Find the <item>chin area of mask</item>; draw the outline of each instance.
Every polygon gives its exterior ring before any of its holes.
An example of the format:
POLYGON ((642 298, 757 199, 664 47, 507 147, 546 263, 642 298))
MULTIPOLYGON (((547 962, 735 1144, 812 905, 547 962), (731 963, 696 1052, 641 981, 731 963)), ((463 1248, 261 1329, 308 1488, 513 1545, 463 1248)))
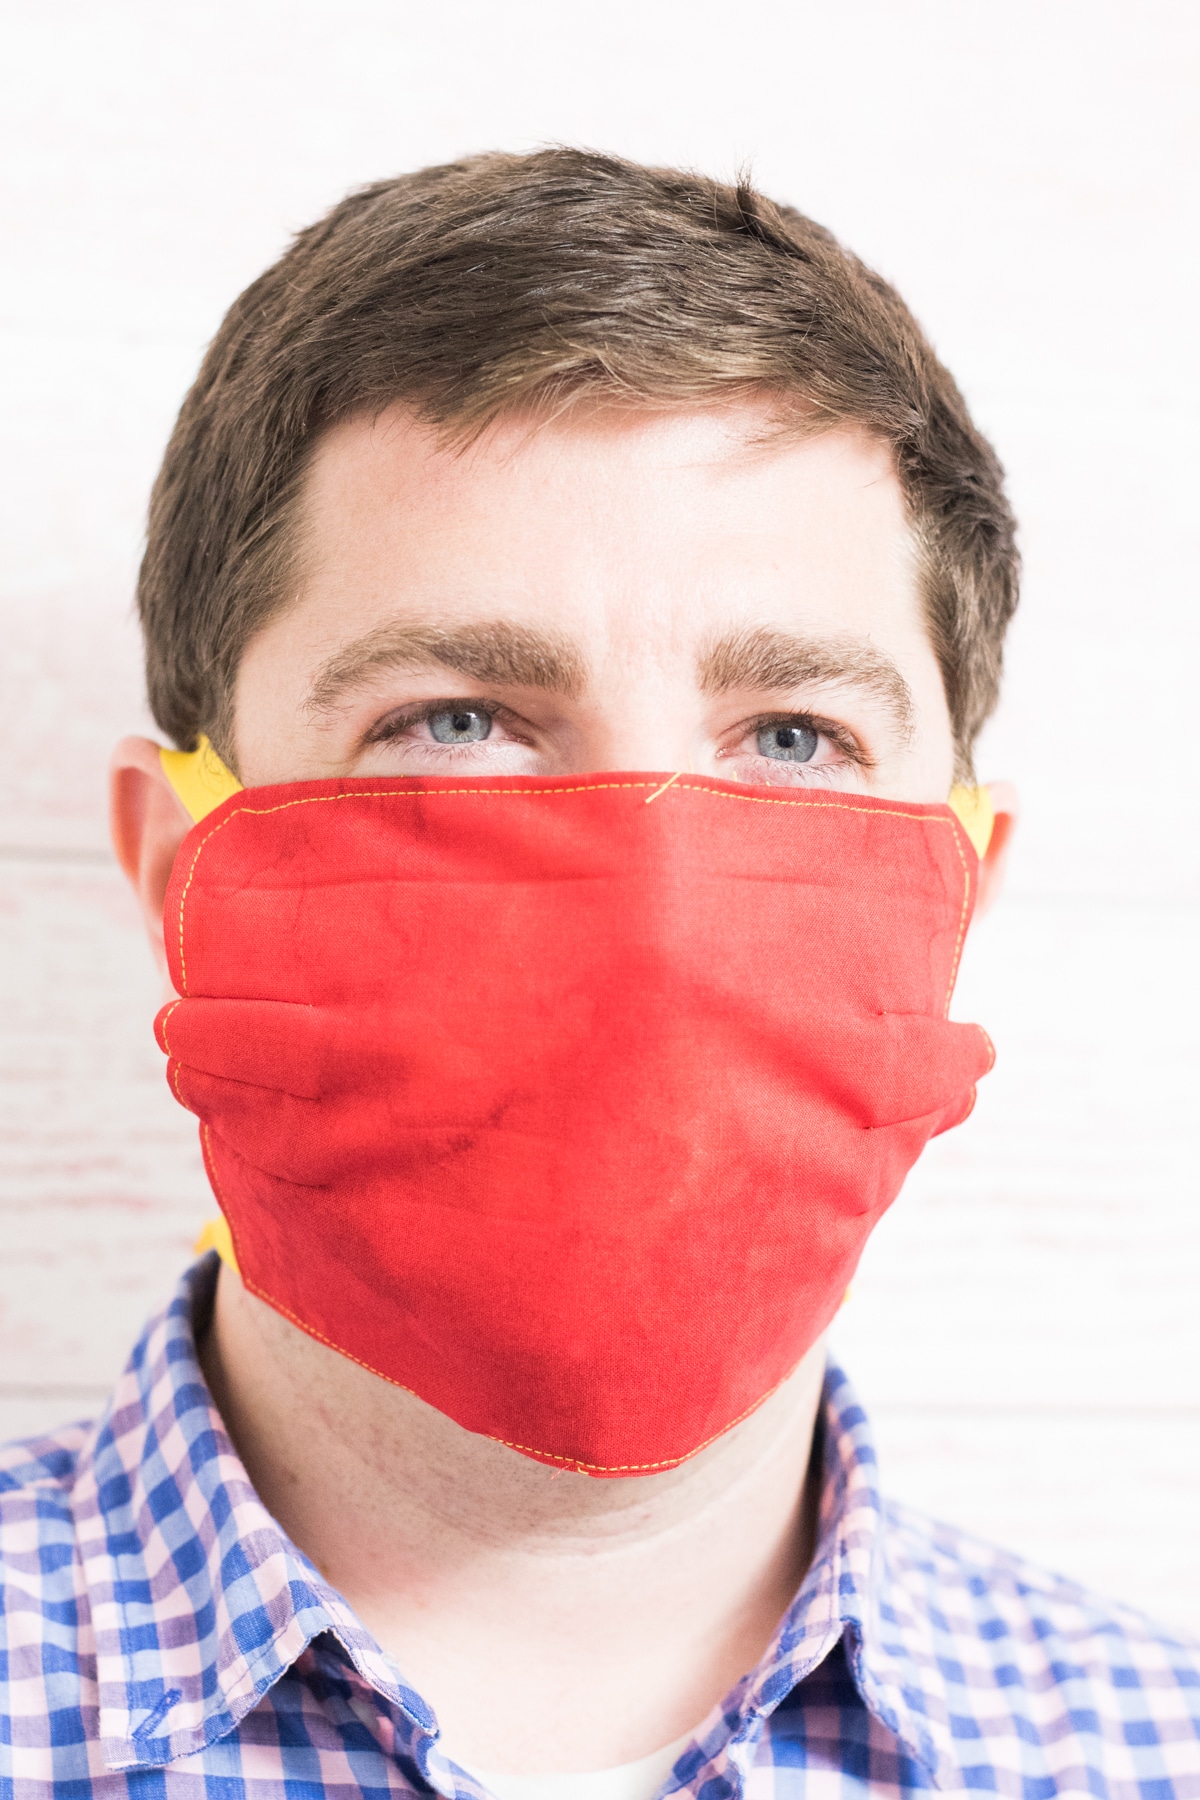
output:
POLYGON ((542 1774, 529 1776, 496 1774, 471 1767, 466 1771, 498 1800, 653 1800, 682 1752, 691 1741, 692 1734, 688 1733, 663 1748, 635 1761, 595 1772, 542 1774))

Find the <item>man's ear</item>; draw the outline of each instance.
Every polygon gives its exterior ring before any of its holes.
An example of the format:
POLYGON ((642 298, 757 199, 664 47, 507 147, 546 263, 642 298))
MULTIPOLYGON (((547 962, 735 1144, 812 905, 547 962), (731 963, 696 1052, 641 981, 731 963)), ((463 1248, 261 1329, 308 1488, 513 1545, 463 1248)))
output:
POLYGON ((980 865, 975 919, 986 913, 998 897, 1003 885, 1009 846, 1019 813, 1019 802, 1016 788, 1007 781, 985 783, 994 809, 994 821, 990 842, 980 865))
POLYGON ((156 962, 164 977, 167 973, 162 920, 166 892, 177 851, 193 823, 163 771, 157 743, 142 737, 126 737, 117 744, 110 763, 110 832, 116 856, 138 899, 156 962))

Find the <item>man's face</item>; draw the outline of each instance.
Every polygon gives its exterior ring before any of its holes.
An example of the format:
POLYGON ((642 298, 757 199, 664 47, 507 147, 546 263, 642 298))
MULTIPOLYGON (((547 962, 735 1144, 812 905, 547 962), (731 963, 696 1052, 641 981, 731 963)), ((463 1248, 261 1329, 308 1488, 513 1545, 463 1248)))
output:
POLYGON ((941 678, 921 613, 911 533, 888 451, 860 432, 843 428, 800 442, 763 438, 767 412, 748 405, 687 414, 578 413, 551 427, 504 420, 470 449, 440 448, 435 433, 402 408, 335 427, 318 447, 305 492, 302 552, 294 597, 248 645, 236 686, 233 730, 239 771, 246 785, 347 775, 553 776, 605 769, 678 770, 756 784, 828 787, 916 801, 944 801, 952 781, 953 743, 941 678))

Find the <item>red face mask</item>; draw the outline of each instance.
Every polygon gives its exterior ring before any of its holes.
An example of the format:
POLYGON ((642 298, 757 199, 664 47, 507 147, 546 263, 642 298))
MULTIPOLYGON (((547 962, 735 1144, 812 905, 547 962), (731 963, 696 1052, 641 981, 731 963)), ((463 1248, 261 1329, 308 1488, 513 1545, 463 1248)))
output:
POLYGON ((206 1161, 247 1287, 309 1333, 450 1416, 536 1459, 606 1477, 650 1473, 682 1462, 755 1408, 791 1371, 834 1315, 867 1237, 929 1137, 965 1118, 993 1052, 983 1031, 945 1018, 974 897, 978 857, 951 809, 845 795, 770 791, 699 778, 617 774, 563 779, 343 780, 253 789, 227 800, 184 841, 167 898, 165 937, 178 999, 157 1021, 176 1096, 200 1117, 206 1161))

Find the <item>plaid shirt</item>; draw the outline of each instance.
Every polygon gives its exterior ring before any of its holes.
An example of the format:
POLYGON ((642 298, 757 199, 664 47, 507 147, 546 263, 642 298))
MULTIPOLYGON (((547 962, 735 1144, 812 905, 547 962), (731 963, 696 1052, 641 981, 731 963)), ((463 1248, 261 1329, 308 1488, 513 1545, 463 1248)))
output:
MULTIPOLYGON (((188 1273, 167 1310, 148 1326, 102 1420, 0 1450, 0 1797, 76 1800, 329 1800, 338 1795, 439 1795, 476 1800, 482 1790, 443 1755, 432 1710, 260 1503, 214 1409, 197 1361, 193 1321, 210 1306, 217 1259, 207 1256, 188 1273)), ((843 1376, 830 1368, 824 1404, 821 1531, 816 1559, 765 1657, 700 1728, 661 1792, 709 1800, 854 1800, 855 1795, 980 1790, 1031 1800, 1072 1793, 1116 1800, 1189 1800, 1200 1795, 1200 1648, 955 1532, 880 1500, 867 1424, 843 1376)))

